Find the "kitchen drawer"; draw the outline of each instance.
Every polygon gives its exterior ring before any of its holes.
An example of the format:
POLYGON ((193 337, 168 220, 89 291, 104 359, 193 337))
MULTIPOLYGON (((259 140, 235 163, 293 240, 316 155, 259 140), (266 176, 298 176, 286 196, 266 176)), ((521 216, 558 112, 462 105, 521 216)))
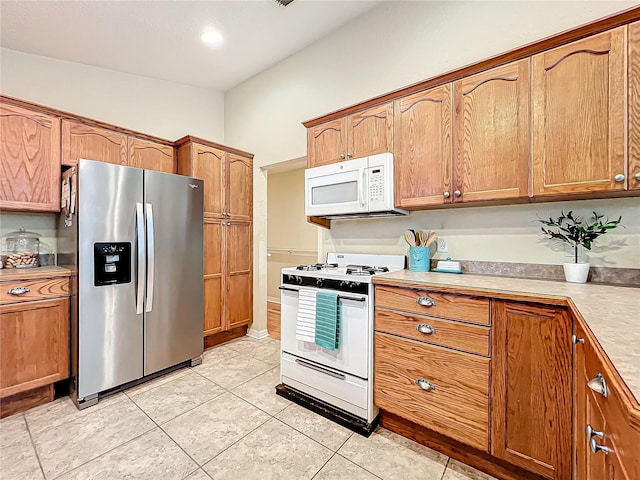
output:
POLYGON ((375 292, 375 301, 376 307, 382 307, 461 321, 486 325, 490 325, 490 317, 489 298, 475 297, 435 292, 427 290, 377 285, 375 292))
MULTIPOLYGON (((640 443, 640 418, 632 418, 631 407, 625 404, 624 397, 618 378, 612 378, 611 370, 607 368, 587 339, 584 345, 586 377, 579 380, 586 382, 601 374, 607 388, 607 397, 587 387, 587 393, 590 397, 589 401, 594 405, 604 419, 604 425, 600 426, 605 436, 605 439, 595 438, 598 444, 610 447, 613 451, 609 456, 616 456, 620 474, 614 478, 629 479, 640 479, 640 456, 638 450, 640 443)), ((584 429, 585 425, 578 435, 586 435, 584 429)), ((600 453, 594 454, 588 451, 586 455, 604 455, 600 453)), ((587 441, 586 436, 578 439, 587 441)), ((597 430, 597 426, 592 426, 597 430)))
POLYGON ((490 327, 476 325, 424 316, 415 315, 376 307, 375 314, 375 327, 376 331, 402 336, 429 343, 490 357, 490 327))
POLYGON ((69 278, 65 277, 56 277, 56 278, 24 280, 0 283, 0 304, 6 304, 68 296, 69 294, 69 278), (26 289, 23 294, 19 289, 26 289), (10 293, 13 289, 14 294, 10 293))
POLYGON ((374 355, 374 402, 378 407, 485 452, 489 452, 489 359, 411 340, 396 337, 381 333, 375 333, 374 355), (424 389, 429 386, 422 381, 423 388, 416 383, 419 378, 431 382, 434 388, 430 390, 424 389))

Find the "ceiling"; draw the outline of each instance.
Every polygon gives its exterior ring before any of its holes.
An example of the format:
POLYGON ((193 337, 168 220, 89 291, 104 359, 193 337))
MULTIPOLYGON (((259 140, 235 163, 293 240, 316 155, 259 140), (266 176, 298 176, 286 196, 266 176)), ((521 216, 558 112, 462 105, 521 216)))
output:
POLYGON ((374 7, 381 0, 296 0, 286 8, 271 0, 195 1, 111 1, 100 0, 52 1, 0 0, 0 45, 6 48, 134 74, 223 91, 229 89, 291 55, 374 7), (208 27, 216 28, 225 36, 224 46, 212 50, 200 41, 200 34, 208 27))

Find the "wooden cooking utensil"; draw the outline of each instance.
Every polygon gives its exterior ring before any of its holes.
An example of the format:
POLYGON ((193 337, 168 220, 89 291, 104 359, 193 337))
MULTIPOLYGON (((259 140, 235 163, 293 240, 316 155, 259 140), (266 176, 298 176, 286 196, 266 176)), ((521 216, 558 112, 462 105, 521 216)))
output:
POLYGON ((404 237, 409 246, 416 246, 416 236, 412 231, 408 230, 404 232, 404 237))
POLYGON ((428 238, 425 243, 425 246, 429 246, 434 242, 436 238, 436 234, 435 232, 431 232, 428 237, 428 238))
POLYGON ((416 237, 417 236, 419 240, 419 244, 422 246, 427 246, 428 236, 429 238, 429 232, 425 230, 421 230, 417 233, 416 237))

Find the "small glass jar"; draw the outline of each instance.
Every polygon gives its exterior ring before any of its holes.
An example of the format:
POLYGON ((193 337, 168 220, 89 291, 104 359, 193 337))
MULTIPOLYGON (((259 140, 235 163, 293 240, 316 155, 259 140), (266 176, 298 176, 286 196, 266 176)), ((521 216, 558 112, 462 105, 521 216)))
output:
POLYGON ((31 268, 39 266, 39 238, 41 235, 33 232, 29 232, 20 227, 19 231, 8 233, 4 238, 4 247, 1 255, 3 268, 31 268))

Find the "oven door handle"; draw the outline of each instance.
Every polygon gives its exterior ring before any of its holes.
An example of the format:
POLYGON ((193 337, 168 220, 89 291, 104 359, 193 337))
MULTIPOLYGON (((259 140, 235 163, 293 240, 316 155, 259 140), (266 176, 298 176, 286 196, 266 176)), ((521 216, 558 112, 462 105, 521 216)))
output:
POLYGON ((288 287, 281 286, 280 285, 279 290, 295 292, 299 293, 299 289, 290 288, 288 287))
POLYGON ((338 300, 349 300, 359 302, 364 302, 366 301, 366 297, 356 297, 358 298, 343 296, 338 296, 338 300))

